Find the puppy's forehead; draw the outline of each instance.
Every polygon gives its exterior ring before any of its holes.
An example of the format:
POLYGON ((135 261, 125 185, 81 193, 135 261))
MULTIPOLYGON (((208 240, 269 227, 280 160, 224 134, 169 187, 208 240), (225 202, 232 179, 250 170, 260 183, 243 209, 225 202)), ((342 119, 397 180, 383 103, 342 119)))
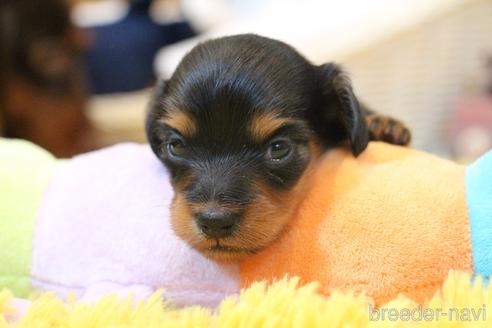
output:
POLYGON ((288 122, 291 117, 304 118, 304 113, 313 103, 315 87, 315 76, 311 65, 293 49, 276 41, 249 35, 245 35, 209 41, 194 48, 182 61, 169 81, 167 93, 169 99, 167 108, 174 107, 176 111, 170 111, 162 121, 185 135, 192 135, 197 138, 220 144, 231 144, 251 141, 255 143, 262 141, 288 122))

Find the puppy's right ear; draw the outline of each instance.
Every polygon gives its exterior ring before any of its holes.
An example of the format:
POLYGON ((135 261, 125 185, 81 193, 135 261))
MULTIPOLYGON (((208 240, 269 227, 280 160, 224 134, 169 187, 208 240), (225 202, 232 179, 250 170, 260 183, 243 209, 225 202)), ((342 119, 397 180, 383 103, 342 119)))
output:
POLYGON ((159 80, 155 88, 154 89, 153 94, 149 103, 146 118, 145 126, 147 138, 150 145, 153 151, 157 154, 157 148, 160 143, 158 136, 158 132, 159 126, 157 120, 161 117, 163 113, 162 102, 165 96, 167 88, 167 80, 159 80))

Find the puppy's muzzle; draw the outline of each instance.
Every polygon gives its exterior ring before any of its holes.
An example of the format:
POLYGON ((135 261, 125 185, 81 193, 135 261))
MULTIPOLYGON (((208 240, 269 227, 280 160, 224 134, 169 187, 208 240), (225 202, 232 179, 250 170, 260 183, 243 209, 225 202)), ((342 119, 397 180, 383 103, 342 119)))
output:
POLYGON ((206 210, 195 215, 196 224, 201 231, 209 238, 215 238, 213 239, 223 238, 229 236, 233 233, 237 226, 240 216, 236 213, 225 212, 217 210, 206 210))

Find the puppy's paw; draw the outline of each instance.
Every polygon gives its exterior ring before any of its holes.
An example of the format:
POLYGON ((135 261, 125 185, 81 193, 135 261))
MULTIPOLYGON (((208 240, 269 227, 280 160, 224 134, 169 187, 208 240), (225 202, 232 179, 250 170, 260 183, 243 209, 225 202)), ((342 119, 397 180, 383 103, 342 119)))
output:
POLYGON ((387 142, 388 143, 405 146, 409 144, 411 140, 411 133, 409 129, 406 125, 399 121, 387 116, 376 114, 372 114, 367 116, 367 122, 369 130, 370 136, 370 140, 387 142))

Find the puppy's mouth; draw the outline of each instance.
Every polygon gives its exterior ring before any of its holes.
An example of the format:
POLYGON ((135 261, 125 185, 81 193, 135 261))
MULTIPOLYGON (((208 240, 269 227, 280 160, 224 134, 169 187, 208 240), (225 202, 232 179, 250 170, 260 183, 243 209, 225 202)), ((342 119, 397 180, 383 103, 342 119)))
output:
POLYGON ((215 259, 222 259, 227 260, 240 258, 255 254, 258 251, 255 249, 251 249, 240 247, 236 247, 223 244, 220 239, 216 239, 214 244, 202 250, 205 254, 211 256, 215 259))
POLYGON ((245 248, 231 246, 225 245, 220 243, 220 239, 216 239, 216 240, 215 244, 207 248, 208 251, 217 252, 228 252, 232 253, 243 252, 254 252, 250 250, 245 248))

